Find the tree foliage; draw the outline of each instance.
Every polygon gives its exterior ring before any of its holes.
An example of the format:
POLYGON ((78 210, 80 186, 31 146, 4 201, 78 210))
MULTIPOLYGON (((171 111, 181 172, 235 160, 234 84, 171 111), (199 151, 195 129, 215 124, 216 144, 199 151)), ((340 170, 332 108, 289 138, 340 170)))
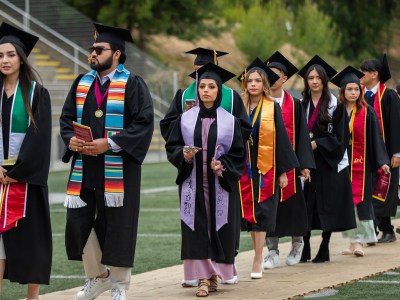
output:
MULTIPOLYGON (((236 42, 239 48, 247 55, 249 59, 253 59, 258 56, 262 59, 271 54, 285 42, 288 40, 288 31, 285 24, 290 23, 293 17, 292 14, 286 11, 280 0, 273 0, 264 5, 257 0, 246 12, 244 12, 240 21, 240 26, 235 33, 236 42)), ((239 7, 236 9, 244 9, 243 7, 239 7)))
POLYGON ((344 0, 327 1, 321 0, 314 0, 325 13, 330 14, 333 20, 336 24, 341 33, 341 42, 339 46, 338 52, 342 54, 349 60, 359 59, 367 54, 374 55, 380 54, 383 49, 388 47, 392 36, 391 25, 393 18, 393 13, 396 7, 396 0, 371 0, 367 1, 359 0, 354 0, 350 1, 344 0))
POLYGON ((304 4, 296 10, 297 12, 293 26, 293 32, 292 43, 297 47, 312 55, 317 53, 322 56, 335 54, 338 52, 339 46, 340 33, 335 25, 330 18, 323 13, 319 11, 317 6, 310 1, 312 0, 306 0, 304 4))

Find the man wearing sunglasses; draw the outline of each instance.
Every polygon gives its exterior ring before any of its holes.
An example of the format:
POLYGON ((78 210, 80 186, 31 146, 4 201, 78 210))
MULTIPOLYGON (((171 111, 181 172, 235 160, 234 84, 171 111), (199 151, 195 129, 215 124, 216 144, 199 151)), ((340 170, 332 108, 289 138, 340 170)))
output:
POLYGON ((71 173, 66 195, 67 219, 65 237, 67 255, 70 260, 82 260, 87 280, 82 290, 78 292, 75 299, 80 300, 94 299, 106 290, 111 290, 111 298, 117 300, 125 300, 131 277, 136 242, 140 195, 140 186, 141 166, 150 144, 154 125, 152 100, 148 89, 142 78, 126 70, 123 64, 126 60, 125 49, 125 41, 133 42, 130 32, 124 29, 95 24, 96 30, 93 44, 89 49, 89 61, 92 71, 77 78, 74 82, 65 102, 60 119, 60 133, 66 147, 63 161, 68 163, 72 157, 71 173), (85 142, 74 129, 73 121, 90 127, 92 142, 85 142))

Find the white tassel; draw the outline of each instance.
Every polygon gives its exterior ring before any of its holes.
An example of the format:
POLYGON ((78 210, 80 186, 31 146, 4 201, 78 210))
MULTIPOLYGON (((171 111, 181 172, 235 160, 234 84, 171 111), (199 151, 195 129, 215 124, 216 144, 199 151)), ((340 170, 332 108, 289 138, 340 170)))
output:
POLYGON ((124 194, 125 193, 105 193, 105 205, 108 207, 121 207, 123 206, 124 194))
POLYGON ((67 195, 66 196, 64 203, 64 207, 69 208, 79 208, 83 207, 87 205, 79 196, 67 195))

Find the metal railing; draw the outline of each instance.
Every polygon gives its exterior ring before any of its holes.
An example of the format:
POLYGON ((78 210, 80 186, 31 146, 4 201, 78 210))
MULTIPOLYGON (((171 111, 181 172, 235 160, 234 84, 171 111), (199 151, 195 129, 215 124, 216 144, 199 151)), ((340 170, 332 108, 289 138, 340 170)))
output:
POLYGON ((21 15, 23 22, 19 21, 2 10, 0 10, 0 15, 10 21, 16 25, 33 34, 38 36, 42 42, 53 49, 63 56, 71 61, 74 65, 74 74, 79 74, 79 66, 85 70, 90 70, 89 66, 85 63, 80 60, 79 53, 87 57, 87 50, 85 50, 81 47, 70 40, 61 35, 46 25, 33 17, 29 13, 29 4, 27 7, 26 11, 19 8, 10 2, 5 0, 0 0, 0 2, 21 15), (61 42, 63 46, 68 47, 72 47, 73 51, 73 55, 72 55, 59 46, 52 42, 43 34, 35 31, 31 29, 30 22, 36 25, 40 28, 47 34, 52 36, 56 38, 61 42))

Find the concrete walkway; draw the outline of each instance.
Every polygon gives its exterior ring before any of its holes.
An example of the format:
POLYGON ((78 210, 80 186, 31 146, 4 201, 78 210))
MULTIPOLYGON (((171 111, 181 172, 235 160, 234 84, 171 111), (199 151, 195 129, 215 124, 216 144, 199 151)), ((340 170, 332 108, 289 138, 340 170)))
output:
MULTIPOLYGON (((290 243, 280 243, 281 266, 272 270, 266 270, 262 279, 254 280, 250 279, 251 266, 253 255, 252 251, 240 253, 237 258, 237 263, 239 278, 239 283, 234 285, 220 285, 218 291, 210 294, 209 299, 288 299, 325 288, 348 282, 395 268, 400 268, 400 236, 398 235, 399 240, 393 243, 385 244, 364 248, 365 256, 360 259, 352 255, 348 256, 341 255, 341 251, 348 247, 348 240, 343 239, 340 233, 334 233, 331 238, 330 249, 330 262, 320 264, 308 263, 290 267, 285 265, 285 259, 290 250, 290 243)), ((180 285, 183 275, 182 265, 178 265, 132 276, 131 288, 127 293, 127 299, 195 299, 196 288, 182 288, 180 285)), ((72 300, 81 287, 43 295, 40 300, 72 300)), ((314 257, 318 249, 322 237, 318 236, 311 238, 312 257, 314 257)), ((110 293, 106 292, 96 299, 102 300, 110 299, 110 293)), ((395 220, 393 225, 400 226, 400 220, 395 220)), ((149 259, 153 258, 149 254, 149 259)))

